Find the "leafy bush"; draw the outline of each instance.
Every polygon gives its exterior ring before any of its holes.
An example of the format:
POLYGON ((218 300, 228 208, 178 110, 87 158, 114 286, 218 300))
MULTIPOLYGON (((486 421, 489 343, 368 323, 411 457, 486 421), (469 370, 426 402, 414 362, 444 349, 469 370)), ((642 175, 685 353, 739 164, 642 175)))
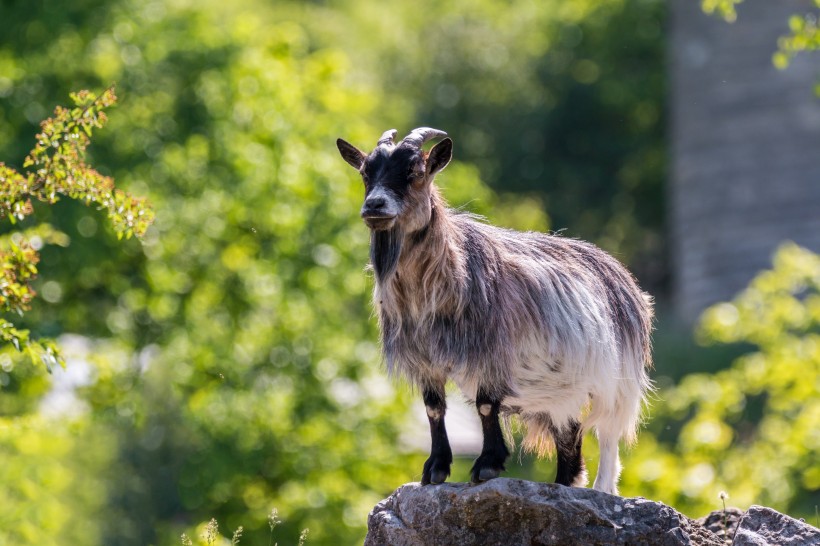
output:
MULTIPOLYGON (((142 236, 153 220, 153 212, 142 199, 136 198, 116 188, 111 178, 102 175, 85 163, 85 152, 93 129, 102 127, 106 120, 104 109, 114 104, 116 97, 112 86, 98 97, 86 90, 70 95, 76 107, 69 109, 57 106, 53 118, 48 118, 41 123, 41 132, 36 135, 36 145, 25 159, 22 167, 30 169, 24 175, 0 161, 0 218, 6 218, 13 224, 21 222, 34 212, 32 198, 53 205, 62 195, 106 210, 118 237, 142 236)), ((38 249, 45 243, 67 244, 67 237, 47 224, 41 224, 4 236, 0 241, 0 262, 2 266, 2 279, 0 283, 0 312, 22 314, 28 310, 35 293, 31 284, 37 278, 38 249)), ((34 361, 41 360, 49 370, 62 360, 55 345, 48 340, 32 341, 27 330, 19 330, 10 322, 0 319, 0 340, 11 343, 18 351, 25 351, 34 361)))
POLYGON ((757 349, 737 359, 729 368, 713 374, 690 374, 676 386, 660 393, 649 426, 656 436, 644 435, 626 467, 625 488, 664 501, 692 514, 714 509, 719 490, 728 491, 737 505, 764 504, 794 515, 811 516, 820 499, 820 403, 817 393, 820 386, 820 256, 789 243, 776 252, 773 270, 761 272, 732 302, 715 305, 704 313, 697 334, 706 343, 744 343, 757 349))

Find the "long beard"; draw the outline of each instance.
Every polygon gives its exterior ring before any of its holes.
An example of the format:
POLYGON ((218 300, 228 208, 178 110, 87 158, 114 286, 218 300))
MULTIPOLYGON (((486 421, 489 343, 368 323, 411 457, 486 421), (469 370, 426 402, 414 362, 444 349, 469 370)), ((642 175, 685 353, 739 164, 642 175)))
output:
POLYGON ((370 257, 377 278, 380 283, 384 283, 393 273, 397 267, 402 247, 403 233, 399 227, 395 226, 389 230, 371 231, 370 257))

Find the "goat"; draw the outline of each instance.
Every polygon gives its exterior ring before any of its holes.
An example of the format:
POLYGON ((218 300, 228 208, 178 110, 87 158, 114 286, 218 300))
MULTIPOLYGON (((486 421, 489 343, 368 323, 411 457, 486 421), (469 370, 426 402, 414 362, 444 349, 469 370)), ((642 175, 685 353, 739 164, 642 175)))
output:
POLYGON ((523 447, 542 456, 557 450, 557 483, 569 486, 586 486, 587 476, 581 452, 584 430, 595 427, 601 458, 593 488, 616 495, 620 467, 618 445, 620 438, 634 444, 643 401, 652 387, 646 371, 651 365, 652 298, 639 289, 633 276, 613 257, 589 243, 559 236, 497 228, 470 214, 448 208, 433 179, 452 159, 453 141, 445 137, 428 152, 421 149, 426 140, 448 136, 444 131, 423 127, 395 143, 396 130, 387 130, 369 155, 340 138, 336 144, 343 158, 362 175, 366 193, 360 216, 371 230, 370 259, 375 276, 374 301, 380 325, 382 350, 389 374, 402 376, 422 391, 431 433, 431 454, 423 466, 422 485, 443 483, 450 474, 452 455, 445 426, 445 384, 450 378, 476 406, 483 429, 483 450, 471 469, 471 482, 478 483, 500 476, 509 453, 499 418, 517 413, 526 429, 523 447))

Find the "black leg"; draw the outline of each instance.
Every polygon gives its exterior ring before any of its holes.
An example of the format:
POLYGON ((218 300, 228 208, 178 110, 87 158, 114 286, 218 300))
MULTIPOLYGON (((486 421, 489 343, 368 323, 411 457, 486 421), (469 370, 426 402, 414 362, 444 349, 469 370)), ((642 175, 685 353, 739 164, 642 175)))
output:
POLYGON ((585 466, 582 454, 582 447, 583 435, 579 421, 571 420, 565 428, 560 430, 550 423, 550 429, 555 442, 557 453, 557 471, 555 483, 567 486, 572 486, 580 475, 585 472, 585 466))
POLYGON ((471 479, 472 483, 478 483, 498 477, 505 468, 504 464, 509 452, 505 443, 499 420, 500 399, 489 395, 484 389, 479 389, 476 399, 476 404, 482 424, 483 434, 483 447, 481 455, 476 459, 471 471, 471 479))
POLYGON ((452 454, 445 426, 444 418, 446 411, 446 404, 443 384, 438 386, 425 388, 423 394, 431 432, 431 454, 423 466, 422 485, 443 483, 450 474, 452 459, 452 454))

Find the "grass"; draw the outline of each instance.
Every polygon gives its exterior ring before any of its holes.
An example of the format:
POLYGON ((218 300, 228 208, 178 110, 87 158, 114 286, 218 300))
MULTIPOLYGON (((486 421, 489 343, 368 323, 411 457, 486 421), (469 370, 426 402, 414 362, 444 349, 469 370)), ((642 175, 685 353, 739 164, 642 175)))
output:
POLYGON ((724 536, 724 540, 729 540, 729 532, 727 522, 726 501, 729 497, 728 493, 724 491, 720 491, 719 497, 722 502, 723 508, 723 513, 722 524, 724 536))
MULTIPOLYGON (((219 532, 219 525, 216 519, 212 518, 206 525, 203 535, 197 545, 214 546, 219 546, 227 542, 227 538, 223 537, 219 532)), ((270 530, 269 546, 278 546, 278 542, 273 543, 274 530, 282 521, 278 516, 278 510, 274 507, 267 517, 270 530)), ((231 546, 239 545, 243 532, 243 527, 239 526, 233 533, 230 543, 231 546)), ((180 537, 182 546, 195 546, 195 542, 184 532, 180 537)), ((301 531, 298 541, 298 546, 303 546, 306 542, 309 531, 309 529, 305 529, 301 531)))

